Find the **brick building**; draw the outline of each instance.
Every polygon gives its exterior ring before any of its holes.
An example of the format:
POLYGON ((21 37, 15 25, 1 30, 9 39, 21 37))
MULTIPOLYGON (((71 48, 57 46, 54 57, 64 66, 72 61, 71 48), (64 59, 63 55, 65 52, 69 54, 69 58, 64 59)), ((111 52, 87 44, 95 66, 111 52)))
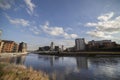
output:
POLYGON ((2 40, 3 43, 2 46, 3 44, 1 52, 4 52, 2 53, 7 52, 8 53, 13 52, 17 52, 18 50, 18 44, 13 41, 6 40, 2 40))
POLYGON ((1 39, 0 42, 0 54, 2 51, 2 49, 4 42, 3 43, 1 39))
POLYGON ((94 47, 94 49, 97 48, 95 49, 100 48, 110 48, 115 46, 116 44, 117 43, 110 41, 112 40, 105 40, 97 41, 91 40, 93 41, 89 41, 88 44, 89 49, 93 49, 94 47))

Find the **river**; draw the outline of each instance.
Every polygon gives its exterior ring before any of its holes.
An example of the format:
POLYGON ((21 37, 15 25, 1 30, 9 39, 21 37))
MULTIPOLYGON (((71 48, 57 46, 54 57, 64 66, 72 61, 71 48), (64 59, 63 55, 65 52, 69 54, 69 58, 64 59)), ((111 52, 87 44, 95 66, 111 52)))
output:
POLYGON ((30 53, 29 54, 17 57, 14 57, 10 59, 10 63, 21 64, 26 66, 27 67, 31 67, 36 70, 39 71, 39 70, 44 72, 48 74, 52 78, 50 79, 57 80, 119 80, 120 78, 120 57, 118 56, 114 57, 106 56, 88 57, 84 56, 70 57, 62 57, 54 56, 42 55, 30 53))

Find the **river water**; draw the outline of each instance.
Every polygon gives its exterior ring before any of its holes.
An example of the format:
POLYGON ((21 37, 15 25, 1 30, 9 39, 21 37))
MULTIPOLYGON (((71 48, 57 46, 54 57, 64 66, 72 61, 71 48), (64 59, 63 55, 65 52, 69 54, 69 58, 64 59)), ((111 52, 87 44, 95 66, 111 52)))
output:
POLYGON ((42 55, 30 53, 25 56, 21 56, 12 58, 10 60, 11 63, 20 64, 22 64, 26 66, 27 67, 31 67, 36 70, 39 71, 39 70, 44 72, 48 74, 49 74, 50 78, 54 80, 120 80, 120 58, 119 56, 113 57, 106 56, 88 57, 83 56, 73 57, 62 57, 54 56, 42 55))

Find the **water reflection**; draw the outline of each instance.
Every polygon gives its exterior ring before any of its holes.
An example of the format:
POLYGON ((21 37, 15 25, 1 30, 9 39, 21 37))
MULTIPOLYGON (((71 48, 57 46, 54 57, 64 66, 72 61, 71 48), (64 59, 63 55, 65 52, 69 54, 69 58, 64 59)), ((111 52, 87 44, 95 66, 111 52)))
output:
POLYGON ((76 62, 78 70, 83 69, 88 69, 88 64, 87 57, 76 57, 76 62))
POLYGON ((9 59, 11 63, 20 64, 22 64, 28 67, 34 67, 32 68, 39 71, 40 70, 41 70, 45 72, 50 75, 50 79, 53 80, 119 80, 120 76, 120 58, 118 57, 65 57, 51 56, 43 55, 33 54, 29 54, 26 56, 22 56, 14 57, 10 59, 9 59))
POLYGON ((25 60, 25 57, 27 56, 16 56, 18 57, 13 57, 10 59, 10 63, 18 64, 22 64, 20 65, 24 64, 25 60))
POLYGON ((21 55, 23 56, 12 57, 4 58, 0 58, 0 62, 4 62, 17 64, 24 64, 26 57, 25 55, 21 55))

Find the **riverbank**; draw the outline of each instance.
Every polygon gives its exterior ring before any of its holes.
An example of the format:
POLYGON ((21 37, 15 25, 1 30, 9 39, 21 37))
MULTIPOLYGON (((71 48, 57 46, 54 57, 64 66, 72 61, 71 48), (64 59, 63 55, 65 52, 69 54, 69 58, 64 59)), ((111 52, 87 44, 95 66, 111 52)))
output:
POLYGON ((39 72, 36 71, 31 68, 27 69, 25 66, 12 64, 1 62, 0 63, 0 80, 49 80, 48 74, 47 76, 45 73, 39 71, 39 72))
POLYGON ((0 53, 0 58, 5 58, 10 57, 14 57, 22 55, 25 55, 29 52, 21 52, 23 53, 19 52, 21 53, 15 52, 17 53, 0 53))
POLYGON ((120 52, 102 52, 98 51, 100 52, 34 52, 37 54, 45 55, 49 55, 62 56, 94 56, 103 55, 116 56, 120 56, 120 52))

